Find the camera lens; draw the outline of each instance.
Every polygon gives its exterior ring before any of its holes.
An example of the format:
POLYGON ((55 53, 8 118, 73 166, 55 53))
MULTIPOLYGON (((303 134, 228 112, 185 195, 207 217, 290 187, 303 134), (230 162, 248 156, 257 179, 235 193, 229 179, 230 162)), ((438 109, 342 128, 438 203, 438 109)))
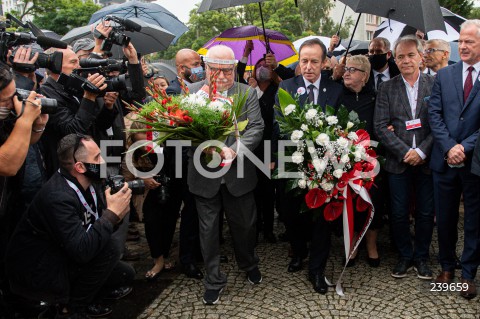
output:
POLYGON ((145 185, 143 180, 138 179, 128 182, 128 186, 132 191, 132 195, 140 195, 144 194, 145 189, 145 185))

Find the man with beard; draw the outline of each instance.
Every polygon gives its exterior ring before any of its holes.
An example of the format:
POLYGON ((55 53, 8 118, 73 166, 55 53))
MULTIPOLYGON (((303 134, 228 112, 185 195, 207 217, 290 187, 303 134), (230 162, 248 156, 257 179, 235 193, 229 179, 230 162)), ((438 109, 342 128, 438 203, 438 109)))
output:
POLYGON ((190 84, 201 81, 205 78, 205 72, 203 68, 201 59, 198 53, 190 49, 182 49, 177 52, 175 59, 176 66, 177 70, 177 78, 172 81, 166 91, 168 95, 175 94, 180 94, 182 91, 182 86, 181 82, 188 86, 190 84))

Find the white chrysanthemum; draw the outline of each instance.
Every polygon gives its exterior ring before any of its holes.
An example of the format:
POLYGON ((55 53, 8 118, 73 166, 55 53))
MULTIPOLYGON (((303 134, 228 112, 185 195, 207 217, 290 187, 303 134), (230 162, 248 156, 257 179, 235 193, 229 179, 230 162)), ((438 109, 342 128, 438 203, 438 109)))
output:
POLYGON ((363 154, 362 152, 356 151, 354 153, 355 158, 354 159, 355 162, 358 162, 362 160, 363 154))
POLYGON ((338 145, 342 148, 344 148, 344 149, 348 147, 349 143, 349 141, 343 137, 339 137, 337 140, 338 145))
POLYGON ((335 116, 328 116, 326 119, 326 120, 329 126, 330 125, 334 125, 338 123, 338 118, 335 116))
POLYGON ((342 169, 336 169, 335 171, 334 169, 333 176, 337 178, 341 178, 343 174, 344 173, 342 169))
POLYGON ((302 163, 304 160, 303 154, 300 152, 297 151, 292 154, 292 162, 298 164, 302 163))
POLYGON ((301 130, 303 131, 307 131, 308 129, 308 125, 304 124, 301 125, 301 130))
POLYGON ((319 112, 315 109, 310 109, 306 112, 305 117, 308 120, 313 120, 317 114, 319 112))
POLYGON ((324 133, 322 133, 318 135, 315 141, 318 145, 325 146, 330 140, 328 135, 324 133))
POLYGON ((342 163, 347 163, 351 160, 350 159, 348 154, 344 154, 344 156, 343 154, 340 160, 342 163))
POLYGON ((323 126, 323 121, 321 120, 317 120, 316 123, 317 127, 319 127, 323 126))
POLYGON ((324 160, 316 159, 315 158, 312 162, 313 165, 317 172, 323 172, 325 169, 327 164, 326 163, 324 160))
POLYGON ((225 104, 219 101, 213 101, 209 103, 208 107, 213 110, 222 112, 225 111, 224 105, 225 104))
POLYGON ((358 135, 354 132, 350 132, 347 137, 351 140, 355 141, 358 140, 358 135))
POLYGON ((203 97, 199 95, 195 94, 190 94, 182 100, 182 103, 185 103, 192 106, 205 106, 207 103, 206 99, 203 97))
POLYGON ((294 112, 296 107, 294 104, 290 104, 286 107, 285 107, 284 111, 284 115, 287 116, 293 112, 294 112))
POLYGON ((305 189, 307 185, 306 181, 304 179, 300 179, 298 182, 298 187, 302 189, 305 189))
POLYGON ((355 124, 349 121, 347 124, 347 129, 349 129, 353 127, 354 125, 355 124))
POLYGON ((303 136, 304 135, 303 131, 298 130, 294 130, 292 134, 291 135, 291 141, 295 143, 298 143, 303 136))
POLYGON ((328 192, 333 189, 334 185, 333 183, 327 182, 322 182, 322 184, 320 185, 322 189, 328 192))
POLYGON ((307 149, 308 153, 313 154, 315 153, 316 149, 313 147, 308 147, 307 149))

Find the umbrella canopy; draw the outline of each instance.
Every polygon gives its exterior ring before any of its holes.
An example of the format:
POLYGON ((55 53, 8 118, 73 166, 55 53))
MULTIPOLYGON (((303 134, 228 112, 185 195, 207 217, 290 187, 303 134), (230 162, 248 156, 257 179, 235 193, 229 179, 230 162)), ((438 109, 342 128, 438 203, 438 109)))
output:
MULTIPOLYGON (((426 32, 426 39, 442 39, 448 42, 458 40, 459 36, 460 26, 466 19, 442 7, 441 9, 444 21, 446 32, 437 30, 426 32)), ((374 34, 374 37, 382 37, 386 38, 392 43, 402 36, 410 34, 415 34, 416 29, 403 23, 394 20, 390 20, 390 24, 386 21, 382 22, 377 28, 374 34)))
MULTIPOLYGON (((221 44, 225 45, 233 49, 236 59, 239 60, 242 58, 244 49, 247 41, 252 40, 255 48, 252 51, 247 64, 247 70, 250 70, 259 59, 263 58, 266 51, 265 41, 262 29, 255 26, 244 26, 242 27, 232 28, 223 32, 218 36, 213 38, 206 43, 202 48, 198 50, 198 53, 205 56, 209 48, 221 44)), ((278 62, 284 65, 289 65, 298 60, 298 54, 290 40, 283 34, 277 31, 266 29, 265 31, 270 43, 270 47, 278 62)))
MULTIPOLYGON (((300 47, 302 43, 308 40, 314 39, 318 39, 324 43, 327 49, 330 45, 330 42, 331 38, 323 36, 308 36, 297 40, 293 42, 293 45, 297 51, 298 52, 300 47)), ((341 52, 346 50, 346 48, 341 44, 335 49, 334 48, 334 53, 335 55, 338 51, 339 55, 341 52)))
MULTIPOLYGON (((353 55, 366 54, 368 53, 369 47, 369 43, 371 42, 364 40, 352 40, 352 42, 349 50, 349 54, 353 55)), ((341 41, 341 45, 345 47, 347 47, 349 42, 350 41, 346 39, 341 41)), ((343 50, 341 53, 345 53, 343 50)))
POLYGON ((359 0, 338 0, 349 6, 354 11, 358 13, 366 13, 388 18, 404 23, 422 31, 425 32, 436 30, 446 31, 441 12, 438 0, 359 0))
MULTIPOLYGON (((172 42, 175 37, 172 33, 158 26, 147 23, 137 18, 131 18, 132 21, 140 25, 143 28, 138 32, 125 32, 125 34, 131 38, 131 42, 139 53, 143 54, 147 54, 160 51, 166 49, 172 42)), ((64 36, 61 40, 68 43, 72 43, 81 38, 94 38, 91 31, 96 25, 96 23, 91 25, 81 27, 73 29, 64 36)), ((115 44, 112 48, 112 53, 114 57, 122 57, 123 53, 122 48, 115 44)))
POLYGON ((120 4, 111 5, 103 8, 93 14, 89 22, 89 24, 95 23, 102 19, 107 15, 112 15, 124 18, 137 18, 156 26, 159 26, 164 29, 175 35, 173 42, 174 44, 181 35, 188 31, 188 27, 184 24, 174 15, 169 11, 160 5, 153 3, 145 3, 137 1, 130 1, 120 4))
POLYGON ((169 82, 177 78, 177 72, 175 67, 163 62, 152 62, 154 63, 149 63, 149 65, 153 70, 155 74, 156 75, 160 75, 165 76, 168 80, 169 82))
POLYGON ((266 0, 203 0, 197 12, 200 13, 211 10, 220 9, 230 7, 254 3, 259 3, 264 1, 266 0))

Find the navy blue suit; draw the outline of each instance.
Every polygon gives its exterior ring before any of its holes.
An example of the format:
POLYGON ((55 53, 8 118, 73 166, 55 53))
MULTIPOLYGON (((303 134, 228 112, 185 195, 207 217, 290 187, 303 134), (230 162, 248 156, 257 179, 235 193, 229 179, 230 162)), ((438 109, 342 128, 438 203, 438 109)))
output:
MULTIPOLYGON (((295 256, 303 259, 307 257, 307 240, 311 238, 309 265, 309 274, 313 275, 324 272, 329 253, 331 241, 330 236, 330 225, 325 220, 322 214, 312 222, 312 215, 308 213, 300 213, 300 206, 305 197, 295 197, 290 193, 283 196, 279 196, 281 202, 278 208, 285 217, 285 224, 292 248, 292 251, 295 256)), ((317 103, 325 110, 326 105, 333 106, 336 110, 341 105, 343 98, 343 86, 330 79, 322 73, 317 103)), ((299 87, 305 88, 304 94, 299 97, 299 103, 303 108, 308 96, 306 87, 302 75, 281 82, 279 86, 291 94, 290 95, 295 96, 299 87)), ((286 182, 286 180, 279 180, 279 182, 286 182)), ((277 96, 277 105, 279 105, 277 96)))
POLYGON ((439 260, 443 271, 454 272, 457 235, 458 212, 460 196, 463 192, 464 204, 464 249, 461 260, 462 266, 462 278, 473 280, 480 262, 479 238, 478 234, 480 230, 480 177, 471 173, 471 165, 473 152, 480 126, 480 81, 475 78, 473 88, 468 98, 464 104, 463 97, 464 92, 462 76, 463 68, 463 61, 440 70, 437 74, 429 102, 429 120, 434 142, 431 155, 430 167, 433 171, 435 204, 437 220, 439 243, 439 260), (445 159, 449 150, 457 144, 461 144, 464 148, 466 159, 462 168, 450 168, 445 159))

